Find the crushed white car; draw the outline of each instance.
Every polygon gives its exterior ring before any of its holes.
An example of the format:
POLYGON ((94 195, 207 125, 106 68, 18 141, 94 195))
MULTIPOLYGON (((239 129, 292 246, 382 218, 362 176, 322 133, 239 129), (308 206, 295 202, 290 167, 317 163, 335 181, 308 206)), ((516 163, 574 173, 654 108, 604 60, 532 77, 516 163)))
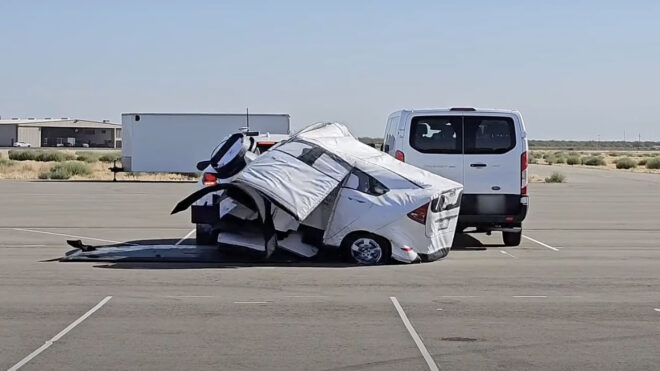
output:
POLYGON ((237 137, 224 143, 207 166, 215 160, 225 180, 197 191, 179 203, 172 213, 184 210, 208 194, 215 194, 213 227, 218 231, 217 241, 222 245, 246 248, 269 257, 277 247, 307 258, 314 257, 322 248, 339 248, 346 257, 359 264, 382 264, 392 259, 406 263, 437 260, 447 255, 453 242, 463 185, 409 165, 358 141, 345 126, 337 123, 319 123, 306 128, 259 156, 249 155, 249 139, 237 137))

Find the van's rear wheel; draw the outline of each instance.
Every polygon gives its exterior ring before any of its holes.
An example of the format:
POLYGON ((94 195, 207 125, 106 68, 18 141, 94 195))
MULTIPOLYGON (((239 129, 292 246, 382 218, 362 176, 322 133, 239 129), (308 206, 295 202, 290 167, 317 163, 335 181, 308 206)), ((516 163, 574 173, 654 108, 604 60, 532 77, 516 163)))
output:
POLYGON ((208 224, 196 224, 196 244, 201 245, 213 245, 217 244, 217 233, 214 233, 212 226, 208 224))
POLYGON ((391 250, 390 243, 382 237, 366 233, 359 233, 350 236, 345 239, 342 244, 342 247, 347 257, 354 263, 365 265, 375 265, 384 264, 388 262, 391 255, 391 250))
POLYGON ((505 246, 516 246, 520 245, 522 234, 522 232, 502 232, 503 240, 505 246))

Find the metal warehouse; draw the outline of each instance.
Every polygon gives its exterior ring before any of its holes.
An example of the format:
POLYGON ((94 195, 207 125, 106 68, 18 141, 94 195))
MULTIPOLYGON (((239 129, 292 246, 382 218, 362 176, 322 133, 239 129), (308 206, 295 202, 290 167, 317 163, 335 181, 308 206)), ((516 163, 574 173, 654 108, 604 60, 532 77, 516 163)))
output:
POLYGON ((32 147, 79 147, 102 148, 121 148, 121 125, 112 123, 105 120, 103 122, 79 119, 64 118, 58 119, 47 118, 43 119, 20 119, 15 118, 0 120, 0 147, 11 147, 17 142, 27 143, 32 147))

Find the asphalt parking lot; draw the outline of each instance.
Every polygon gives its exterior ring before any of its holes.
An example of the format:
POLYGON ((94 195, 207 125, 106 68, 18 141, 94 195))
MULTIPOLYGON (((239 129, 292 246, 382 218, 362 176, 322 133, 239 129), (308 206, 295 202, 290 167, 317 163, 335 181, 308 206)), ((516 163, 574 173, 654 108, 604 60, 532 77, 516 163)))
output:
MULTIPOLYGON (((423 370, 436 366, 440 369, 619 369, 658 370, 660 358, 660 175, 562 168, 568 179, 568 184, 530 184, 532 202, 520 248, 502 248, 499 235, 461 238, 446 260, 427 264, 351 268, 340 264, 102 263, 64 263, 49 261, 67 252, 66 239, 79 238, 92 245, 147 239, 186 244, 192 228, 186 213, 169 216, 172 206, 195 187, 190 183, 0 182, 0 368, 19 366, 26 370, 100 369, 364 369, 423 370)), ((545 176, 557 168, 532 166, 531 173, 545 176)))

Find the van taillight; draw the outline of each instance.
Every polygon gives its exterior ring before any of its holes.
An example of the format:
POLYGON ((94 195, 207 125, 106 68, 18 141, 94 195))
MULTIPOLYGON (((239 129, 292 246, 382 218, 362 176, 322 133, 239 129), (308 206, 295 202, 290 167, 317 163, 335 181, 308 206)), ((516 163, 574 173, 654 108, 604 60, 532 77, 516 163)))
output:
POLYGON ((217 184, 217 177, 215 174, 211 173, 204 173, 203 176, 202 182, 204 186, 212 186, 217 184))
POLYGON ((422 224, 426 224, 426 219, 428 211, 429 205, 429 203, 427 203, 407 214, 408 217, 413 220, 417 222, 422 224))
POLYGON ((403 152, 398 150, 395 153, 395 158, 400 161, 405 162, 405 156, 403 152))
POLYGON ((521 195, 526 195, 527 193, 528 179, 527 175, 528 163, 528 156, 526 151, 522 153, 521 158, 521 195))

